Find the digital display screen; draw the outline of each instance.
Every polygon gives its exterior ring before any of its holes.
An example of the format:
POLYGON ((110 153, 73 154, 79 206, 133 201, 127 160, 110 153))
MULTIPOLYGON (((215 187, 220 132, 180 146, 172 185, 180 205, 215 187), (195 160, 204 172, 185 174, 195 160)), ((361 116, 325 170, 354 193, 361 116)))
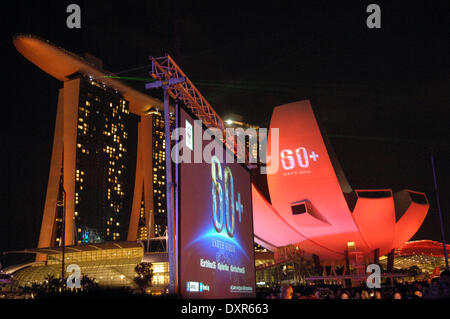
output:
POLYGON ((253 221, 250 172, 241 163, 224 161, 234 155, 225 149, 222 143, 210 137, 204 127, 190 114, 181 107, 179 113, 179 122, 181 130, 185 129, 185 133, 178 145, 182 162, 178 164, 179 176, 179 226, 179 284, 181 295, 186 298, 249 298, 255 296, 255 278, 253 221))

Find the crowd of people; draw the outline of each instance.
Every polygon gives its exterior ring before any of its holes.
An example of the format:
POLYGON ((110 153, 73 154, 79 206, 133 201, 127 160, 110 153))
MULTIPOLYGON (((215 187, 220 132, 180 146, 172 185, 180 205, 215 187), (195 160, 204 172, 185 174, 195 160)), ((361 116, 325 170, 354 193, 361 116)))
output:
POLYGON ((377 289, 370 289, 363 285, 359 287, 346 288, 336 285, 293 286, 286 285, 263 292, 263 297, 267 299, 423 299, 450 299, 450 271, 442 271, 440 276, 427 281, 417 281, 410 283, 400 283, 386 284, 377 289))

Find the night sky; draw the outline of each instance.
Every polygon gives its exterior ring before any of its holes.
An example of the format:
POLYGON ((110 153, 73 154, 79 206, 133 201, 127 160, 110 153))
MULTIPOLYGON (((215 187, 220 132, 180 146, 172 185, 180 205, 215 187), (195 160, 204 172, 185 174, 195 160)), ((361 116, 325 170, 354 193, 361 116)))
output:
MULTIPOLYGON (((48 177, 58 92, 62 84, 21 56, 12 44, 12 36, 18 32, 39 36, 74 53, 88 52, 102 59, 105 69, 123 76, 147 77, 150 66, 148 56, 172 55, 185 72, 220 115, 225 119, 229 113, 241 114, 245 121, 267 127, 274 106, 309 98, 319 120, 328 134, 352 188, 390 188, 395 192, 407 188, 426 192, 432 206, 423 225, 413 239, 442 240, 433 182, 430 155, 434 149, 438 182, 447 240, 450 241, 450 148, 448 119, 450 115, 450 25, 448 1, 425 1, 413 4, 409 1, 341 1, 333 5, 327 1, 257 2, 231 1, 130 1, 17 1, 1 5, 1 49, 3 70, 2 89, 2 146, 0 228, 0 252, 37 246, 48 177), (66 24, 66 6, 75 2, 81 6, 81 29, 67 29, 66 24), (366 25, 366 6, 374 2, 381 6, 381 29, 368 29, 366 25)), ((129 85, 143 91, 145 82, 127 81, 129 85)))

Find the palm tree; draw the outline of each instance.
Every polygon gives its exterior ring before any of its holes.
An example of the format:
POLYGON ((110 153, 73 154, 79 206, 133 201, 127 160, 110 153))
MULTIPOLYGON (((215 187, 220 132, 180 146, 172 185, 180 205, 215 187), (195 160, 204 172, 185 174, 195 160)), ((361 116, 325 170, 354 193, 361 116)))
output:
POLYGON ((137 275, 134 279, 134 281, 143 294, 144 292, 145 294, 146 289, 152 285, 152 281, 153 273, 152 264, 150 263, 139 263, 135 268, 135 273, 136 271, 137 275))
POLYGON ((91 278, 86 275, 83 275, 81 279, 81 284, 82 290, 86 290, 88 291, 93 289, 98 288, 98 284, 95 280, 91 278))
POLYGON ((65 281, 60 278, 56 277, 52 275, 49 275, 46 280, 48 281, 48 288, 49 292, 61 292, 65 287, 65 281))

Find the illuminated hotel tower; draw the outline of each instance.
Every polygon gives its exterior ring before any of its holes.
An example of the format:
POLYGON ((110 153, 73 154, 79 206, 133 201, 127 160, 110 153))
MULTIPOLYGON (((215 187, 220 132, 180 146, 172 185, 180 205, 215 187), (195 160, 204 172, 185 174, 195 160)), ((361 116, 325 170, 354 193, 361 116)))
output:
POLYGON ((31 62, 63 83, 63 87, 59 92, 49 179, 38 248, 60 246, 63 228, 65 235, 65 245, 106 241, 135 240, 164 234, 166 225, 165 204, 164 147, 163 118, 158 111, 163 105, 161 101, 138 91, 115 79, 113 74, 104 70, 98 60, 91 57, 83 58, 39 38, 28 35, 18 35, 13 38, 14 44, 19 52, 31 62), (130 135, 137 123, 137 144, 136 163, 129 147, 131 142, 130 135), (136 164, 135 174, 128 169, 136 164), (65 207, 63 207, 63 191, 65 191, 65 207), (64 228, 62 223, 65 210, 64 228))
MULTIPOLYGON (((133 205, 133 214, 130 220, 130 224, 128 236, 128 241, 139 240, 144 240, 150 237, 157 237, 164 236, 167 229, 166 198, 165 171, 165 150, 164 127, 164 119, 163 114, 159 112, 157 108, 152 108, 141 121, 138 136, 138 158, 136 170, 137 171, 134 194, 142 194, 140 199, 135 195, 133 205), (144 178, 146 177, 151 182, 149 187, 145 187, 144 178), (144 134, 144 130, 152 133, 149 135, 144 134), (141 173, 139 172, 147 172, 147 175, 141 173), (139 215, 137 219, 135 215, 139 215)), ((174 121, 174 117, 170 116, 171 127, 173 127, 174 121)))
POLYGON ((62 232, 62 210, 58 209, 55 217, 54 202, 55 192, 62 193, 62 184, 66 193, 66 217, 73 221, 72 232, 65 238, 68 243, 92 243, 121 240, 125 237, 123 224, 127 222, 126 213, 126 197, 128 177, 129 146, 129 130, 134 124, 129 112, 128 103, 119 92, 82 76, 73 79, 65 82, 59 94, 49 182, 40 239, 51 246, 60 245, 62 232), (53 226, 49 220, 54 220, 53 226))

